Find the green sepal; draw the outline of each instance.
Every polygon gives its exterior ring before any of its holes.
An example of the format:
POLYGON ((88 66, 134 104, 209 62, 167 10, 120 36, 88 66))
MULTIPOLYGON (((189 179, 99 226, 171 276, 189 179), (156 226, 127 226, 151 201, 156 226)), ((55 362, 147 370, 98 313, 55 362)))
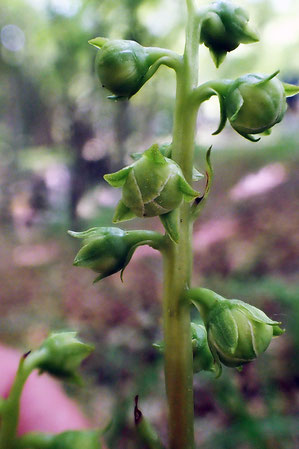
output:
POLYGON ((114 227, 94 227, 84 231, 80 232, 70 231, 72 230, 67 231, 69 235, 70 235, 75 238, 81 239, 85 239, 87 241, 90 239, 92 239, 110 234, 119 235, 123 235, 124 231, 118 228, 114 227))
POLYGON ((256 139, 253 135, 249 134, 242 133, 239 131, 237 131, 238 133, 239 134, 246 139, 250 141, 255 143, 261 140, 261 137, 257 138, 256 139))
POLYGON ((101 37, 98 37, 94 38, 88 41, 89 44, 96 47, 96 48, 100 48, 109 40, 106 38, 101 37))
POLYGON ((193 372, 196 373, 202 371, 209 371, 214 373, 217 377, 219 374, 219 368, 217 363, 208 345, 206 328, 203 325, 191 322, 192 350, 193 348, 193 372))
POLYGON ((171 239, 174 243, 178 243, 179 239, 179 222, 178 224, 179 218, 178 213, 178 209, 174 209, 174 210, 169 212, 169 213, 161 215, 159 217, 167 233, 171 239))
POLYGON ((146 245, 150 245, 151 241, 149 240, 145 240, 137 243, 133 246, 130 249, 128 253, 123 267, 120 273, 120 278, 123 283, 123 276, 125 268, 126 268, 130 261, 136 249, 140 246, 146 245))
POLYGON ((298 94, 299 92, 299 86, 298 86, 291 84, 282 82, 282 86, 283 85, 286 97, 291 97, 298 94))
POLYGON ((171 158, 172 148, 171 144, 164 144, 160 146, 159 149, 163 156, 167 158, 171 158))
POLYGON ((156 342, 152 344, 152 347, 157 350, 160 354, 163 354, 164 352, 165 346, 163 341, 159 342, 156 342))
POLYGON ((234 111, 231 117, 230 116, 230 121, 235 121, 241 108, 244 102, 243 98, 239 89, 235 89, 231 95, 231 103, 233 103, 234 107, 234 111))
POLYGON ((247 44, 259 42, 259 35, 252 29, 250 29, 247 25, 243 31, 243 35, 240 40, 240 43, 247 44))
POLYGON ((191 201, 195 198, 199 196, 199 192, 195 191, 183 177, 179 177, 179 189, 183 194, 184 199, 186 202, 190 202, 191 201))
POLYGON ((257 322, 273 326, 281 324, 280 322, 274 321, 267 316, 263 311, 255 307, 240 300, 230 300, 230 303, 237 305, 241 308, 239 309, 245 309, 247 313, 249 312, 252 319, 257 322))
POLYGON ((114 95, 110 95, 106 97, 108 98, 107 99, 111 101, 124 101, 130 99, 130 97, 124 96, 114 95))
MULTIPOLYGON (((171 158, 171 153, 172 151, 171 144, 164 144, 160 146, 159 145, 159 150, 162 155, 167 158, 171 158)), ((131 159, 135 161, 139 160, 144 154, 144 153, 139 152, 135 152, 130 155, 131 159)))
POLYGON ((128 166, 114 173, 104 175, 104 180, 109 183, 112 187, 122 187, 126 181, 127 178, 132 168, 132 166, 128 166))
POLYGON ((282 335, 284 332, 285 334, 285 329, 283 329, 278 325, 274 325, 273 328, 273 337, 276 337, 282 335))
POLYGON ((193 166, 192 175, 192 180, 194 181, 198 181, 204 177, 204 175, 200 172, 194 167, 193 166))
POLYGON ((220 121, 218 127, 216 131, 211 134, 213 135, 217 135, 224 129, 227 119, 227 117, 225 103, 224 97, 222 95, 215 91, 218 97, 220 109, 220 121))
POLYGON ((136 179, 134 170, 131 170, 128 175, 126 181, 126 189, 123 189, 122 195, 122 199, 125 205, 128 204, 130 205, 130 209, 133 210, 133 213, 140 217, 142 217, 144 213, 144 201, 139 187, 136 179))
POLYGON ((112 221, 113 223, 117 223, 130 220, 134 218, 136 218, 136 214, 129 209, 123 202, 124 201, 120 200, 116 208, 112 221))
POLYGON ((227 303, 219 305, 215 311, 216 313, 211 312, 209 319, 209 321, 212 321, 209 327, 209 332, 213 333, 213 337, 218 343, 221 342, 221 349, 227 353, 234 354, 236 350, 238 343, 238 327, 234 318, 230 311, 229 305, 227 303), (221 306, 222 310, 219 309, 221 306))
POLYGON ((196 198, 194 202, 191 207, 191 215, 193 220, 195 220, 199 215, 201 211, 205 204, 209 194, 213 180, 213 174, 214 176, 213 169, 211 159, 211 154, 212 146, 210 146, 206 154, 206 182, 204 194, 200 197, 196 198))
POLYGON ((264 131, 263 130, 262 135, 267 136, 271 135, 272 131, 271 129, 268 129, 264 131))
POLYGON ((158 144, 154 144, 147 150, 142 154, 153 162, 160 165, 166 165, 167 163, 162 153, 160 152, 158 144))
POLYGON ((130 156, 133 161, 136 161, 140 159, 143 155, 143 153, 137 152, 133 153, 131 153, 130 156))
POLYGON ((274 72, 265 78, 264 78, 261 80, 253 84, 253 85, 258 86, 265 84, 279 74, 280 70, 278 70, 274 72))
POLYGON ((218 51, 216 51, 212 49, 210 49, 210 54, 213 61, 217 69, 218 69, 224 60, 227 54, 227 52, 223 51, 224 52, 218 51))

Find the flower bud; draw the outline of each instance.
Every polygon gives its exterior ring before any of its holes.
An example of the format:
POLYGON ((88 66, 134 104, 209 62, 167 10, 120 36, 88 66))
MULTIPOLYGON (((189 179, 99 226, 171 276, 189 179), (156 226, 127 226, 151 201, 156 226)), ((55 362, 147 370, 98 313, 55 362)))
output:
POLYGON ((77 332, 61 332, 59 333, 53 333, 46 339, 38 350, 42 356, 38 360, 36 368, 68 381, 80 382, 80 377, 77 371, 81 363, 93 350, 93 346, 84 343, 77 339, 77 332))
POLYGON ((200 372, 201 370, 214 372, 218 376, 220 373, 219 364, 216 363, 209 347, 207 338, 207 334, 206 330, 204 326, 199 324, 191 323, 192 342, 193 354, 193 369, 194 373, 200 372))
POLYGON ((165 64, 174 69, 175 65, 176 55, 171 51, 164 49, 152 47, 144 47, 134 41, 128 40, 110 40, 99 37, 89 41, 90 44, 100 49, 95 61, 96 71, 102 86, 111 91, 114 95, 107 98, 116 99, 129 98, 137 92, 143 85, 156 71, 161 64, 165 64))
POLYGON ((100 227, 92 228, 83 232, 77 232, 69 231, 70 235, 77 238, 83 238, 83 246, 77 254, 74 260, 74 265, 89 268, 101 274, 93 281, 96 282, 119 271, 123 272, 130 260, 135 250, 138 246, 147 244, 159 250, 159 242, 162 236, 159 233, 150 231, 127 231, 114 227, 100 227))
POLYGON ((114 223, 127 220, 136 217, 145 217, 162 216, 161 220, 165 226, 164 219, 167 214, 179 207, 183 199, 187 201, 192 201, 198 194, 187 182, 184 177, 180 167, 172 160, 163 156, 159 149, 158 145, 153 145, 150 149, 146 150, 138 160, 129 166, 115 173, 105 175, 104 178, 112 187, 122 187, 122 198, 117 207, 113 220, 114 223))
POLYGON ((66 431, 59 434, 53 436, 49 445, 47 449, 100 449, 101 447, 99 440, 99 431, 90 430, 76 431, 72 430, 70 431, 66 431))
POLYGON ((211 55, 217 68, 222 63, 227 53, 237 48, 240 43, 250 43, 257 42, 258 38, 256 34, 248 28, 248 23, 249 17, 246 11, 242 8, 228 1, 219 0, 211 3, 205 10, 202 19, 200 37, 200 42, 205 44, 210 50, 211 55))
POLYGON ((249 134, 255 134, 265 132, 282 120, 287 107, 285 90, 283 85, 276 76, 278 72, 269 76, 265 76, 257 74, 248 74, 237 79, 233 82, 228 90, 225 100, 226 113, 232 127, 241 135, 251 140, 255 139, 249 134))
POLYGON ((266 314, 257 308, 239 300, 228 300, 207 289, 191 289, 189 293, 192 301, 200 311, 206 326, 209 345, 214 355, 225 365, 231 367, 237 367, 253 360, 266 350, 274 336, 282 335, 283 331, 279 326, 279 322, 271 320, 266 314))

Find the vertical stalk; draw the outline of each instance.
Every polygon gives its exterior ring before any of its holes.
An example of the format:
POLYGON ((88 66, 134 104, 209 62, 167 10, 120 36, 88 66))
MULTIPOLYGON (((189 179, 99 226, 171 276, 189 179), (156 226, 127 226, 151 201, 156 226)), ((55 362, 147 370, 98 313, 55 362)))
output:
MULTIPOLYGON (((165 377, 169 414, 169 449, 194 449, 194 426, 193 383, 193 367, 190 322, 190 309, 188 304, 184 299, 185 289, 189 286, 192 268, 192 222, 190 218, 190 205, 184 203, 180 208, 179 212, 180 232, 179 243, 175 244, 169 240, 167 248, 164 254, 164 287, 163 310, 165 350, 165 377)), ((172 148, 172 157, 181 167, 185 177, 189 183, 192 179, 193 157, 197 110, 190 101, 190 96, 198 80, 198 60, 199 28, 192 0, 187 0, 188 18, 186 33, 186 41, 182 69, 177 71, 177 86, 172 148)))
POLYGON ((13 449, 14 447, 17 431, 19 416, 21 394, 26 381, 34 368, 36 363, 43 358, 44 354, 42 350, 33 352, 27 357, 27 354, 21 358, 14 382, 12 386, 8 397, 4 402, 1 411, 1 419, 0 442, 0 449, 13 449))

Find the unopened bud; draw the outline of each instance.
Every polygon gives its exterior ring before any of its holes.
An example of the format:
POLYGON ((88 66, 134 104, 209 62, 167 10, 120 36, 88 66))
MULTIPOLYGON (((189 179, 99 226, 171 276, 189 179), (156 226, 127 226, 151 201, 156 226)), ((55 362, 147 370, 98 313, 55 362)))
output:
POLYGON ((279 326, 279 322, 271 320, 266 314, 259 309, 240 300, 228 300, 216 294, 210 290, 198 288, 199 289, 190 289, 190 297, 192 301, 200 311, 206 326, 209 345, 211 349, 219 358, 224 365, 232 367, 237 367, 253 360, 266 350, 274 336, 282 335, 283 331, 279 326))
POLYGON ((84 343, 79 340, 76 332, 61 332, 59 333, 52 333, 43 343, 39 349, 42 357, 40 357, 36 368, 63 379, 76 382, 80 381, 80 377, 78 373, 78 369, 83 360, 94 350, 93 346, 84 343))
POLYGON ((227 53, 237 48, 240 43, 250 43, 257 42, 258 38, 255 32, 249 29, 248 24, 249 17, 246 11, 242 8, 228 1, 219 0, 214 2, 213 2, 205 8, 205 12, 202 17, 200 38, 200 42, 204 43, 210 50, 211 55, 217 68, 222 63, 227 53))

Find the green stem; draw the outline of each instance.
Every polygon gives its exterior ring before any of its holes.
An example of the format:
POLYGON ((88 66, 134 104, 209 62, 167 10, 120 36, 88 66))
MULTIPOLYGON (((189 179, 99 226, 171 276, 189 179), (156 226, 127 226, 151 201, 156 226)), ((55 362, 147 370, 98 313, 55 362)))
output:
POLYGON ((11 388, 9 396, 3 405, 1 412, 2 414, 1 419, 0 442, 0 449, 13 449, 16 436, 19 417, 20 401, 22 391, 25 383, 32 371, 35 367, 37 362, 43 358, 45 352, 39 350, 21 358, 14 382, 11 388))
POLYGON ((154 231, 142 230, 135 230, 133 231, 128 231, 127 235, 126 236, 126 241, 132 245, 138 244, 140 242, 147 242, 143 244, 145 244, 157 250, 162 251, 165 244, 165 236, 159 233, 154 231))
MULTIPOLYGON (((164 253, 164 267, 165 271, 163 308, 165 353, 165 377, 169 414, 169 449, 194 449, 194 428, 193 383, 193 368, 190 317, 190 307, 187 301, 184 301, 185 291, 190 283, 192 267, 192 222, 190 218, 190 206, 185 203, 180 208, 178 220, 180 228, 179 243, 175 244, 169 240, 167 249, 164 253)), ((197 84, 198 76, 198 60, 199 28, 195 10, 192 0, 187 0, 188 20, 186 32, 186 43, 183 58, 183 67, 177 71, 177 88, 172 147, 172 157, 181 167, 185 177, 189 183, 192 179, 193 157, 197 111, 197 107, 190 103, 191 94, 197 84)))

